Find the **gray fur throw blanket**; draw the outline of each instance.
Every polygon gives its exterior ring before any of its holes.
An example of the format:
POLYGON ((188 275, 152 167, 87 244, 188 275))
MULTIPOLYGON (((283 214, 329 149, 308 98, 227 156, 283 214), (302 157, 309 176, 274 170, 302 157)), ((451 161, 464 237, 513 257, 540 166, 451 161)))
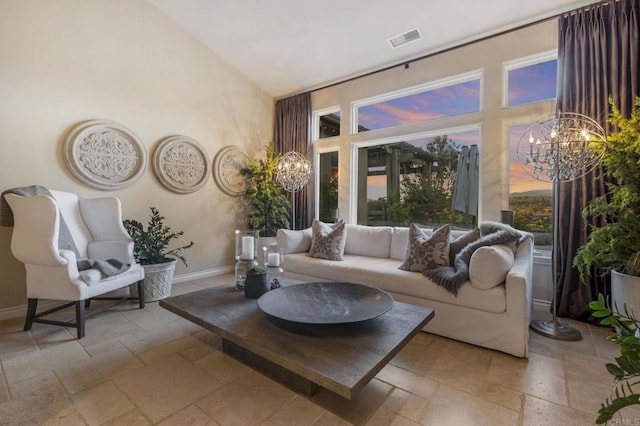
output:
POLYGON ((514 247, 523 237, 522 233, 512 228, 507 229, 503 228, 484 235, 479 239, 465 246, 455 258, 454 266, 439 266, 434 269, 424 270, 423 275, 433 281, 438 285, 443 287, 449 292, 457 296, 458 291, 463 284, 469 279, 469 265, 471 257, 478 248, 491 245, 506 244, 514 247))

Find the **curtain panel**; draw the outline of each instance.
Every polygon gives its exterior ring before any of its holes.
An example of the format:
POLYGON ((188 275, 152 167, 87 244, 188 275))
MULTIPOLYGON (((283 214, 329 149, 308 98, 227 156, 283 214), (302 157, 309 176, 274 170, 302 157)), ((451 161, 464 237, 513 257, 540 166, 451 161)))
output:
MULTIPOLYGON (((291 151, 295 151, 306 157, 312 165, 312 150, 310 146, 310 139, 309 132, 312 109, 311 102, 311 92, 301 94, 276 101, 275 109, 274 138, 275 153, 282 154, 291 151)), ((289 220, 291 224, 295 223, 295 228, 300 229, 310 227, 314 212, 313 199, 313 178, 310 183, 300 190, 294 193, 287 193, 288 198, 295 206, 295 211, 291 212, 289 220)))
MULTIPOLYGON (((609 113, 609 95, 625 116, 630 113, 634 99, 639 93, 640 80, 639 69, 640 58, 638 9, 640 2, 636 0, 616 0, 593 5, 566 14, 559 19, 558 74, 558 86, 557 109, 561 112, 573 112, 586 115, 596 120, 609 132, 607 121, 609 113)), ((577 271, 572 264, 577 249, 587 241, 587 229, 580 213, 592 199, 607 192, 601 168, 573 181, 560 183, 558 203, 554 208, 559 209, 559 229, 555 229, 560 247, 554 247, 553 261, 557 269, 555 302, 559 316, 589 321, 591 317, 588 303, 596 298, 599 292, 609 294, 608 283, 595 276, 589 277, 585 284, 581 283, 577 271)))

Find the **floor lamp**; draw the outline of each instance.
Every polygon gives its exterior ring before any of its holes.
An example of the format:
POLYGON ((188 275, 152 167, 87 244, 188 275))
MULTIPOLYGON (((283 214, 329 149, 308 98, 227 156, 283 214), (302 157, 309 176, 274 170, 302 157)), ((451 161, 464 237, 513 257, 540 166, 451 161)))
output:
MULTIPOLYGON (((604 130, 596 121, 584 115, 573 113, 561 113, 556 116, 551 116, 537 122, 522 135, 517 145, 517 156, 526 173, 538 180, 553 183, 553 251, 559 247, 559 183, 574 180, 585 175, 594 169, 603 157, 606 144, 600 144, 601 149, 593 149, 593 142, 600 141, 605 142, 604 130)), ((533 320, 529 326, 532 330, 544 336, 560 340, 581 340, 581 334, 577 329, 558 321, 556 316, 557 304, 557 266, 552 256, 552 279, 553 283, 552 320, 533 320)))
POLYGON ((281 156, 276 166, 276 182, 288 192, 292 192, 292 229, 295 229, 296 206, 295 199, 295 193, 304 187, 309 181, 311 174, 311 164, 306 158, 299 153, 294 151, 289 151, 281 156))

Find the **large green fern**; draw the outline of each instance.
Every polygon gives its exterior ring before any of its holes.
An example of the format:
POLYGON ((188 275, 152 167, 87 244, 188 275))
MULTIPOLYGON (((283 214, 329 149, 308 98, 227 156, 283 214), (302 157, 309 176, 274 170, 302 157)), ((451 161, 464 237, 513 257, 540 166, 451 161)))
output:
POLYGON ((134 241, 134 257, 139 263, 144 265, 164 263, 173 260, 172 256, 181 260, 185 266, 189 265, 182 251, 193 246, 194 242, 192 241, 187 245, 171 249, 167 248, 172 239, 176 239, 183 235, 183 231, 176 232, 164 224, 164 218, 155 207, 150 207, 151 211, 151 215, 147 229, 139 221, 127 219, 123 221, 124 227, 134 241))
POLYGON ((610 398, 606 398, 599 411, 599 415, 596 420, 596 424, 606 424, 619 410, 632 405, 640 404, 640 395, 634 387, 640 382, 640 334, 639 323, 633 312, 629 312, 626 305, 622 309, 623 313, 619 313, 620 308, 616 306, 611 309, 606 306, 604 296, 600 294, 597 301, 592 301, 589 305, 592 311, 592 315, 597 318, 601 318, 600 324, 612 326, 617 332, 613 335, 608 337, 607 339, 620 345, 620 356, 615 358, 615 363, 607 363, 606 368, 609 373, 614 376, 615 391, 610 398))

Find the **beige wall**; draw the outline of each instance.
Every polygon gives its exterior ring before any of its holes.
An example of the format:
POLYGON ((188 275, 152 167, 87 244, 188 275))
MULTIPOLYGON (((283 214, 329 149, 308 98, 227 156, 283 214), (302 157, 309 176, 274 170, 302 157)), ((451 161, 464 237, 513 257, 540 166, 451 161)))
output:
POLYGON ((436 55, 411 63, 407 70, 402 66, 314 92, 312 98, 314 110, 339 106, 342 113, 340 137, 325 139, 315 143, 316 151, 339 150, 339 210, 342 218, 355 222, 355 212, 350 207, 350 201, 353 197, 349 189, 349 179, 351 148, 353 143, 462 126, 481 125, 481 143, 479 147, 481 156, 480 220, 500 220, 500 210, 508 207, 508 152, 507 129, 509 125, 530 123, 554 111, 555 102, 542 102, 505 109, 502 106, 502 66, 505 62, 557 49, 557 20, 551 20, 540 24, 436 55), (468 115, 351 135, 349 119, 351 102, 478 70, 483 70, 482 112, 468 115))
MULTIPOLYGON (((238 201, 220 192, 211 176, 202 190, 186 195, 172 193, 159 184, 149 166, 142 178, 126 189, 114 191, 100 191, 82 184, 68 172, 62 156, 62 146, 65 134, 74 124, 87 119, 109 119, 125 125, 139 136, 150 154, 162 137, 177 134, 186 135, 198 141, 206 149, 211 161, 222 146, 234 144, 255 155, 272 133, 273 99, 196 41, 145 0, 0 0, 0 191, 13 187, 36 184, 77 193, 85 197, 113 195, 122 199, 125 217, 146 221, 150 206, 156 206, 165 217, 168 226, 185 232, 182 242, 195 241, 195 247, 185 252, 190 262, 188 270, 178 264, 177 275, 214 270, 232 264, 232 231, 240 221, 234 216, 238 201)), ((26 302, 23 266, 10 253, 11 228, 0 228, 0 311, 23 306, 26 302)))

